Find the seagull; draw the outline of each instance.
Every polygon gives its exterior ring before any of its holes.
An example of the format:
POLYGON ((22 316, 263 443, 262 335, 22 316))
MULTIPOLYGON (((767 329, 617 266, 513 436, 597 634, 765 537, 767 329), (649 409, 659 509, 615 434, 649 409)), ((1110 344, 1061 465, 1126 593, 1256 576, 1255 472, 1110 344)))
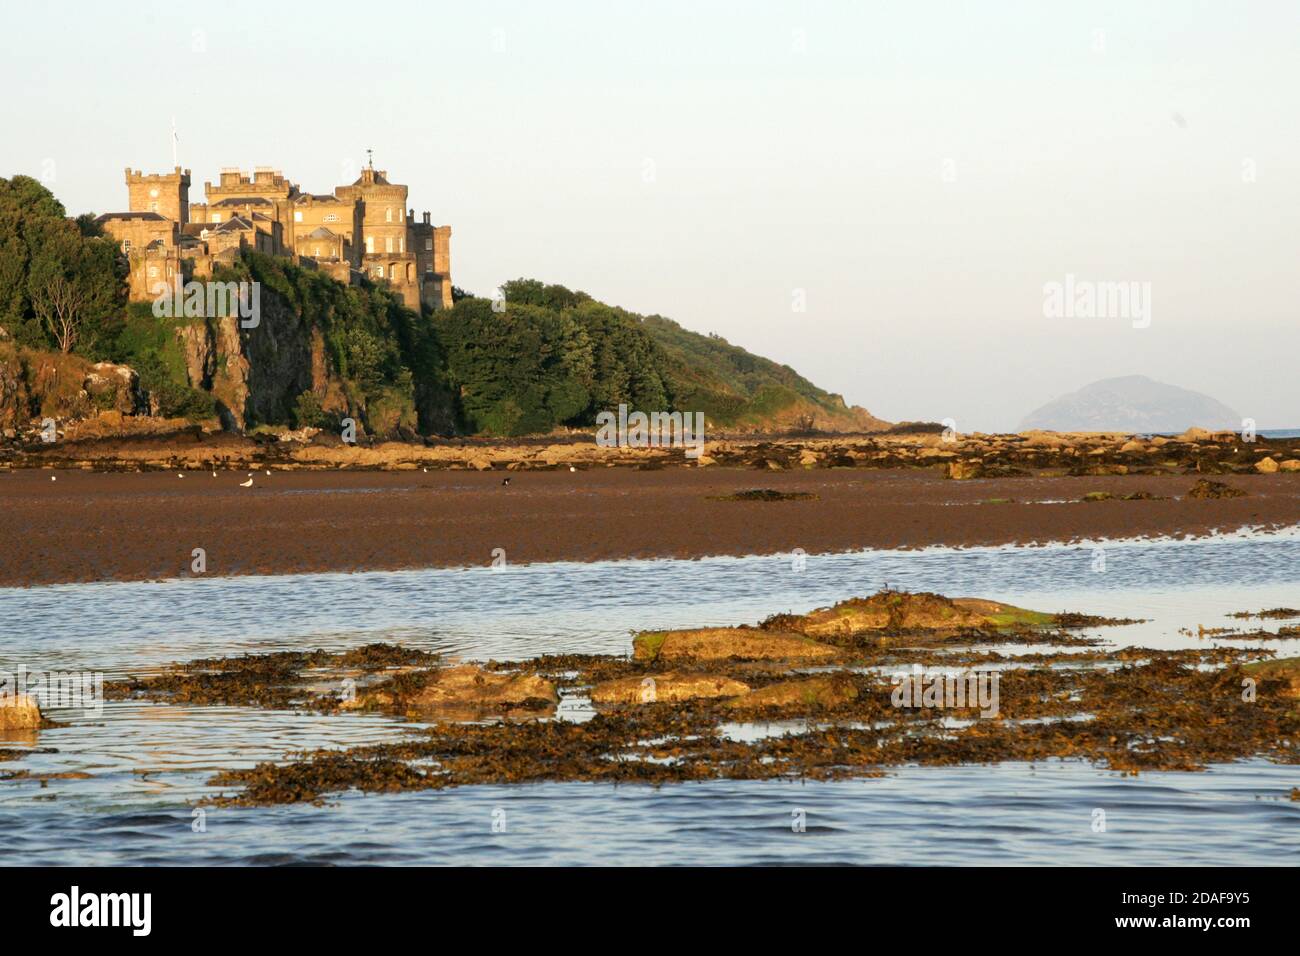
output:
POLYGON ((240 487, 251 487, 253 484, 253 480, 251 474, 247 481, 240 483, 240 487))
POLYGON ((57 479, 57 477, 55 476, 51 476, 51 481, 56 481, 57 479))
POLYGON ((266 470, 265 474, 268 476, 272 475, 271 474, 270 470, 266 470))
POLYGON ((178 473, 178 478, 182 478, 182 479, 186 476, 182 473, 178 473))
POLYGON ((576 467, 571 465, 569 468, 570 473, 576 472, 576 467))
POLYGON ((511 477, 506 477, 501 482, 502 486, 508 486, 511 482, 511 477))
POLYGON ((217 472, 214 470, 212 473, 212 477, 216 478, 217 476, 217 472))

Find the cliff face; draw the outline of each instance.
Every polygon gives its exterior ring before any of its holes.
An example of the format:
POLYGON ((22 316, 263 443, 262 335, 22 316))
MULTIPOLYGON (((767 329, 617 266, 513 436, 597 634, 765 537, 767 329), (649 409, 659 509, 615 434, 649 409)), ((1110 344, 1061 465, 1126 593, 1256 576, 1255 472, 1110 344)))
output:
MULTIPOLYGON (((185 357, 186 373, 190 386, 210 392, 216 402, 218 415, 225 429, 239 432, 258 424, 282 424, 292 422, 299 397, 306 391, 315 396, 322 412, 342 418, 351 412, 346 386, 329 361, 322 332, 300 316, 279 296, 264 293, 259 324, 252 328, 241 328, 238 317, 215 318, 176 327, 175 333, 185 357)), ((365 424, 365 407, 354 410, 365 424)))

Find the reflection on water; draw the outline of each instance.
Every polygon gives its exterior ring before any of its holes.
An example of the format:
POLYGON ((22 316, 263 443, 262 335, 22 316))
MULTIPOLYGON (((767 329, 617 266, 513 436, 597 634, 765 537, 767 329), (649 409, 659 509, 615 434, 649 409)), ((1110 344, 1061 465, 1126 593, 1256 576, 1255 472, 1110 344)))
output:
MULTIPOLYGON (((562 784, 341 798, 331 808, 207 809, 207 831, 193 833, 190 803, 211 792, 203 784, 216 768, 242 767, 313 747, 341 747, 389 739, 410 725, 375 715, 319 716, 241 708, 197 708, 127 702, 106 704, 101 715, 53 712, 66 726, 0 745, 30 751, 24 759, 0 764, 0 772, 27 771, 28 777, 0 782, 0 830, 11 844, 9 861, 34 863, 341 862, 943 862, 1294 863, 1300 805, 1285 799, 1300 771, 1253 761, 1196 774, 1145 774, 1135 781, 1079 764, 903 769, 878 779, 840 783, 717 782, 658 788, 562 784), (807 810, 807 833, 791 833, 791 807, 807 810), (1108 832, 1091 833, 1091 810, 1107 808, 1108 832), (492 810, 506 810, 507 833, 492 832, 492 810)), ((1105 573, 1097 573, 1091 546, 871 552, 809 557, 801 574, 788 557, 534 565, 474 569, 236 578, 0 589, 0 670, 83 669, 139 674, 176 659, 293 648, 343 649, 378 640, 395 641, 470 658, 519 659, 546 652, 626 653, 634 628, 753 622, 781 610, 799 612, 888 586, 990 597, 1039 608, 1152 619, 1146 624, 1097 632, 1116 643, 1163 647, 1196 646, 1178 628, 1257 624, 1227 620, 1226 613, 1300 603, 1300 535, 1276 534, 1189 542, 1105 543, 1105 573)), ((591 717, 586 699, 573 696, 560 705, 566 720, 591 717)), ((736 725, 735 736, 788 731, 783 725, 736 725)), ((1268 643, 1280 655, 1300 655, 1300 640, 1268 643)))

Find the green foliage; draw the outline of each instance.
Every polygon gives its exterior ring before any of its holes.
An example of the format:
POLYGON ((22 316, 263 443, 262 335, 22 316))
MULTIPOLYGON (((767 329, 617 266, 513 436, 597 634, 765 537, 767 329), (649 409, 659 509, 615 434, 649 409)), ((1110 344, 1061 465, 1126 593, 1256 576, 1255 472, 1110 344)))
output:
POLYGON ((529 305, 556 311, 573 308, 582 304, 594 301, 586 292, 572 291, 560 285, 547 285, 538 280, 520 278, 506 282, 500 288, 507 303, 529 305))
POLYGON ((61 203, 38 181, 22 175, 0 180, 0 321, 20 343, 35 348, 56 348, 94 356, 104 339, 111 337, 125 300, 125 267, 114 246, 88 214, 70 221, 61 203))
POLYGON ((313 427, 325 429, 337 427, 339 423, 339 416, 331 416, 323 410, 319 399, 313 391, 305 390, 296 399, 293 412, 294 428, 313 427))
POLYGON ((164 417, 181 417, 197 421, 215 416, 215 402, 210 394, 176 380, 173 372, 157 351, 149 350, 134 358, 133 366, 139 375, 141 385, 148 393, 157 414, 164 417))
POLYGON ((534 313, 517 311, 522 307, 561 314, 585 329, 591 350, 591 375, 579 381, 591 396, 588 406, 576 416, 556 423, 583 425, 593 423, 598 412, 616 409, 620 403, 644 411, 701 411, 716 426, 762 421, 797 403, 806 402, 837 412, 844 408, 839 398, 821 390, 789 368, 736 347, 717 336, 696 334, 661 316, 644 316, 596 301, 586 293, 527 279, 516 279, 502 285, 508 309, 504 317, 525 322, 534 313))
POLYGON ((497 435, 515 435, 546 431, 583 413, 591 403, 587 384, 592 378, 592 349, 585 329, 571 317, 536 306, 511 304, 504 313, 494 312, 490 301, 473 297, 455 304, 437 323, 446 356, 449 381, 458 392, 463 417, 470 430, 497 435))

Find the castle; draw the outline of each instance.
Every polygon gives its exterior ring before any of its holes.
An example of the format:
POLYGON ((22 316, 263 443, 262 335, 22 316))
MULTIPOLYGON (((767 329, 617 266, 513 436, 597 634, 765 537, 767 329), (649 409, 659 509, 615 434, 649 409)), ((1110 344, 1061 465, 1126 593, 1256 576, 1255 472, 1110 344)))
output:
POLYGON ((333 194, 306 194, 277 170, 259 167, 250 175, 236 169, 223 169, 218 183, 204 182, 206 202, 189 202, 190 170, 175 167, 171 173, 147 174, 128 168, 126 174, 130 211, 100 215, 96 221, 120 244, 130 263, 129 294, 132 301, 148 301, 177 282, 211 277, 214 264, 232 262, 243 249, 290 258, 299 265, 324 272, 345 283, 356 283, 363 275, 396 291, 410 308, 450 308, 452 301, 450 267, 450 226, 434 226, 427 210, 417 222, 415 210, 407 208, 408 187, 389 182, 386 171, 375 170, 371 161, 353 184, 335 187, 333 194))

